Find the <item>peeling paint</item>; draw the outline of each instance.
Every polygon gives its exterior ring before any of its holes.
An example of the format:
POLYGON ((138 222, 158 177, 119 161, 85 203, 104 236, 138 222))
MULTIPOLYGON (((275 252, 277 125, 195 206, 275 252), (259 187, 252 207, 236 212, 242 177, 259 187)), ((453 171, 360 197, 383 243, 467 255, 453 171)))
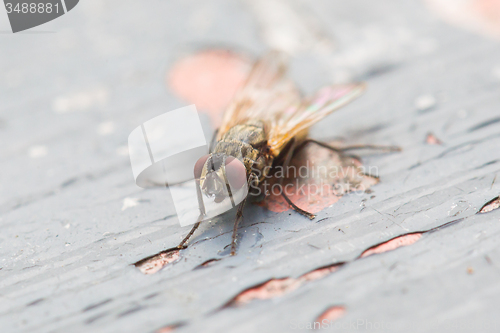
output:
POLYGON ((281 279, 272 279, 258 286, 248 289, 237 295, 231 303, 233 305, 239 305, 246 304, 252 301, 257 299, 262 300, 269 299, 281 296, 290 292, 297 289, 302 283, 298 280, 290 278, 283 278, 281 279))
POLYGON ((421 237, 423 233, 411 233, 394 238, 388 241, 370 248, 364 251, 360 256, 360 259, 374 254, 378 254, 394 250, 400 247, 410 245, 418 241, 421 237))
POLYGON ((487 203, 480 209, 479 213, 485 213, 490 212, 496 209, 500 208, 500 196, 493 199, 487 203))
POLYGON ((235 92, 244 81, 250 69, 250 61, 244 56, 227 50, 214 49, 203 51, 186 57, 175 63, 167 75, 168 86, 180 97, 191 103, 196 104, 198 110, 202 112, 207 112, 211 118, 213 127, 218 127, 221 120, 223 110, 229 103, 235 92))
POLYGON ((338 270, 341 265, 342 264, 334 264, 336 265, 332 265, 316 269, 307 273, 306 273, 299 278, 299 280, 306 281, 312 281, 320 279, 338 270))
POLYGON ((258 285, 245 290, 239 294, 229 302, 228 302, 226 306, 240 306, 249 303, 254 300, 264 300, 279 297, 289 293, 295 290, 305 283, 323 278, 332 273, 338 270, 338 268, 343 264, 335 264, 316 269, 304 274, 297 279, 289 278, 272 279, 258 285))
MULTIPOLYGON (((285 177, 282 187, 286 189, 289 199, 302 209, 314 214, 336 203, 343 195, 353 192, 361 193, 379 182, 379 178, 366 174, 367 172, 359 158, 338 153, 316 145, 308 145, 293 158, 290 164, 292 169, 298 170, 298 174, 290 173, 289 177, 285 177), (304 175, 300 174, 301 170, 308 170, 304 175)), ((271 190, 267 190, 265 199, 255 204, 266 208, 271 211, 281 213, 291 209, 280 193, 271 190)), ((276 178, 266 179, 267 185, 263 185, 263 190, 270 189, 280 181, 276 178)))
POLYGON ((177 324, 173 324, 165 326, 156 330, 155 333, 167 333, 175 331, 178 328, 185 325, 185 323, 175 323, 177 324))
POLYGON ((435 12, 445 21, 449 23, 475 32, 500 38, 500 1, 496 0, 463 0, 459 1, 453 0, 425 0, 429 8, 435 12))
POLYGON ((432 133, 428 133, 426 137, 426 138, 425 142, 430 145, 442 145, 442 141, 438 138, 432 133))
POLYGON ((147 275, 156 273, 164 267, 169 264, 175 263, 181 258, 180 253, 180 249, 176 248, 172 248, 161 252, 157 254, 139 261, 134 264, 142 273, 147 275))
POLYGON ((336 320, 345 315, 346 311, 345 307, 343 306, 332 306, 327 309, 320 315, 316 318, 315 322, 323 323, 323 321, 326 321, 331 322, 336 320))

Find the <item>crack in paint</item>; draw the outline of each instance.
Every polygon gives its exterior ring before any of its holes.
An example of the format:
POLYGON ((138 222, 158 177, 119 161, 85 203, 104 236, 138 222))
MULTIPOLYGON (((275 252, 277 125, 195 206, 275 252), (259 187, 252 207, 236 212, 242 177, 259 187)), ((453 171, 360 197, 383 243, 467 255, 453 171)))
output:
POLYGON ((400 247, 410 245, 418 241, 422 237, 422 233, 411 233, 396 237, 390 240, 380 244, 373 246, 362 253, 359 258, 367 257, 374 254, 378 254, 394 250, 400 247))
POLYGON ((174 263, 180 260, 180 250, 184 249, 187 247, 181 248, 174 247, 163 251, 149 257, 143 259, 133 264, 136 267, 144 274, 152 274, 156 273, 164 267, 169 264, 174 263))
POLYGON ((498 196, 488 202, 480 209, 478 213, 487 213, 499 208, 500 208, 500 196, 498 196))
MULTIPOLYGON (((330 307, 324 311, 316 318, 315 323, 326 324, 330 323, 336 320, 345 315, 346 311, 345 307, 341 305, 336 305, 330 307)), ((313 327, 316 328, 316 326, 313 327)))
POLYGON ((338 263, 318 268, 313 270, 302 275, 296 279, 288 277, 282 278, 274 278, 247 289, 241 292, 223 306, 221 309, 229 307, 236 307, 247 304, 254 300, 264 300, 282 296, 291 292, 297 289, 305 283, 323 278, 338 270, 344 263, 338 263))

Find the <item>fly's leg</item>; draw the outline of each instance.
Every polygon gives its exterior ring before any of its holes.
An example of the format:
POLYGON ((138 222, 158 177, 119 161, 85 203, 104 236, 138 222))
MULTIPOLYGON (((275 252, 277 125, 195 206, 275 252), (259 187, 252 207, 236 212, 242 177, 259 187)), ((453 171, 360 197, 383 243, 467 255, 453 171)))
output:
POLYGON ((239 204, 237 212, 235 223, 233 229, 232 239, 231 246, 231 250, 230 255, 233 256, 236 254, 237 233, 238 226, 243 216, 243 211, 246 200, 246 198, 239 204))
POLYGON ((297 212, 307 217, 312 220, 313 219, 316 217, 313 213, 308 212, 295 205, 288 197, 283 191, 282 194, 282 195, 286 202, 297 212))
POLYGON ((177 247, 178 248, 183 248, 185 244, 194 233, 201 223, 202 222, 196 222, 193 227, 186 237, 185 237, 177 247))
MULTIPOLYGON (((397 146, 389 146, 367 145, 355 145, 342 148, 337 148, 322 142, 311 139, 306 139, 298 146, 295 152, 297 152, 306 146, 307 144, 312 143, 316 144, 322 147, 340 154, 346 151, 350 150, 363 149, 367 149, 380 150, 386 152, 394 152, 401 151, 401 148, 397 146)), ((376 178, 380 177, 372 175, 364 173, 362 173, 366 176, 376 178)))
POLYGON ((297 147, 296 151, 300 150, 309 143, 313 143, 330 150, 338 153, 342 153, 351 150, 361 150, 363 149, 378 150, 382 152, 396 152, 401 151, 401 148, 397 146, 390 146, 368 145, 354 145, 341 148, 337 148, 322 142, 316 140, 310 139, 306 139, 297 147))
MULTIPOLYGON (((238 226, 243 217, 243 211, 248 195, 247 195, 239 205, 237 210, 235 223, 233 229, 232 239, 231 246, 231 250, 230 255, 233 256, 236 254, 237 232, 238 226)), ((251 173, 249 177, 248 183, 248 187, 250 190, 250 187, 256 179, 258 177, 253 173, 251 173)))
POLYGON ((197 221, 201 221, 196 223, 195 223, 193 227, 186 237, 185 237, 177 247, 178 248, 183 248, 185 244, 190 238, 194 233, 201 223, 201 222, 206 214, 206 213, 202 197, 201 189, 200 188, 200 184, 199 180, 194 180, 196 181, 197 197, 198 202, 200 211, 200 214, 197 221))
MULTIPOLYGON (((283 177, 279 179, 279 188, 281 189, 281 193, 286 202, 290 205, 289 206, 297 212, 307 217, 311 220, 315 218, 315 215, 302 209, 294 204, 288 197, 283 189, 282 183, 284 178, 283 177)), ((302 148, 302 144, 298 147, 296 149, 296 143, 295 139, 291 139, 293 140, 291 144, 291 146, 287 153, 286 157, 283 164, 283 169, 287 171, 287 169, 292 157, 297 150, 302 148)))

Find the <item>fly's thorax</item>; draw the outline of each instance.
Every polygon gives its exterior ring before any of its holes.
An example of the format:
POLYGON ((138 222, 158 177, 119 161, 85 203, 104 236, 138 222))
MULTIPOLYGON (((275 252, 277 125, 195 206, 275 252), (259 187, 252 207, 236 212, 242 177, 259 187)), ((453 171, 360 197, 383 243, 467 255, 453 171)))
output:
POLYGON ((222 153, 236 158, 243 162, 247 171, 247 176, 254 172, 258 177, 260 182, 268 173, 273 160, 271 156, 267 152, 267 141, 264 126, 261 121, 250 121, 244 124, 237 125, 228 130, 221 139, 215 146, 213 150, 214 153, 222 153))
POLYGON ((258 148, 262 146, 267 144, 266 131, 263 122, 256 120, 252 121, 247 121, 246 123, 237 125, 229 129, 223 136, 220 141, 224 141, 228 142, 233 141, 237 141, 249 144, 255 148, 258 148))
POLYGON ((248 176, 251 172, 255 173, 259 176, 265 171, 267 171, 265 167, 269 165, 270 166, 272 162, 269 158, 258 149, 253 148, 252 146, 246 143, 235 141, 228 142, 222 141, 217 143, 215 147, 213 152, 217 154, 223 154, 234 157, 243 162, 244 165, 247 171, 248 176))

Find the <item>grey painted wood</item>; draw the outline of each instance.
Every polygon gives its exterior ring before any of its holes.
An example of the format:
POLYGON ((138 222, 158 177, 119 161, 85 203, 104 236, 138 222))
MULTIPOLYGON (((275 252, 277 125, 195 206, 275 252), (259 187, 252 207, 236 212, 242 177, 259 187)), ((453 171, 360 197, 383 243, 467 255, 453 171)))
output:
POLYGON ((262 14, 262 2, 182 2, 84 1, 68 14, 36 30, 52 33, 1 34, 0 78, 0 206, 1 216, 0 325, 2 332, 146 332, 183 322, 178 332, 221 331, 288 331, 314 321, 328 306, 343 305, 347 313, 335 322, 344 331, 370 331, 382 325, 380 331, 444 331, 497 332, 498 326, 500 211, 476 215, 484 203, 499 195, 500 147, 500 80, 495 70, 500 64, 499 42, 446 25, 417 1, 354 1, 291 2, 291 13, 284 18, 292 32, 306 27, 305 37, 319 38, 305 48, 293 48, 291 75, 307 93, 333 81, 364 80, 369 85, 365 96, 314 127, 310 134, 317 138, 344 137, 347 144, 370 143, 400 145, 405 150, 397 154, 364 156, 364 164, 377 166, 381 180, 371 194, 349 194, 310 221, 292 212, 273 213, 256 206, 248 206, 240 231, 241 241, 237 257, 227 257, 233 218, 230 214, 201 229, 191 241, 196 244, 181 252, 181 260, 152 275, 143 275, 132 263, 176 245, 189 230, 178 225, 165 189, 144 190, 135 186, 127 155, 123 153, 129 132, 141 123, 157 115, 186 104, 165 87, 165 74, 176 59, 200 47, 223 45, 258 56, 274 44, 268 35, 276 23, 262 14), (316 268, 346 261, 340 270, 278 298, 253 302, 239 308, 218 309, 240 292, 272 278, 297 277, 316 268), (431 230, 452 221, 457 223, 426 233, 414 245, 356 260, 365 249, 403 234, 431 230), (444 145, 427 145, 424 137, 432 131, 444 145), (192 270, 211 258, 223 259, 204 269, 192 270), (123 201, 128 198, 138 205, 127 207, 123 201))

